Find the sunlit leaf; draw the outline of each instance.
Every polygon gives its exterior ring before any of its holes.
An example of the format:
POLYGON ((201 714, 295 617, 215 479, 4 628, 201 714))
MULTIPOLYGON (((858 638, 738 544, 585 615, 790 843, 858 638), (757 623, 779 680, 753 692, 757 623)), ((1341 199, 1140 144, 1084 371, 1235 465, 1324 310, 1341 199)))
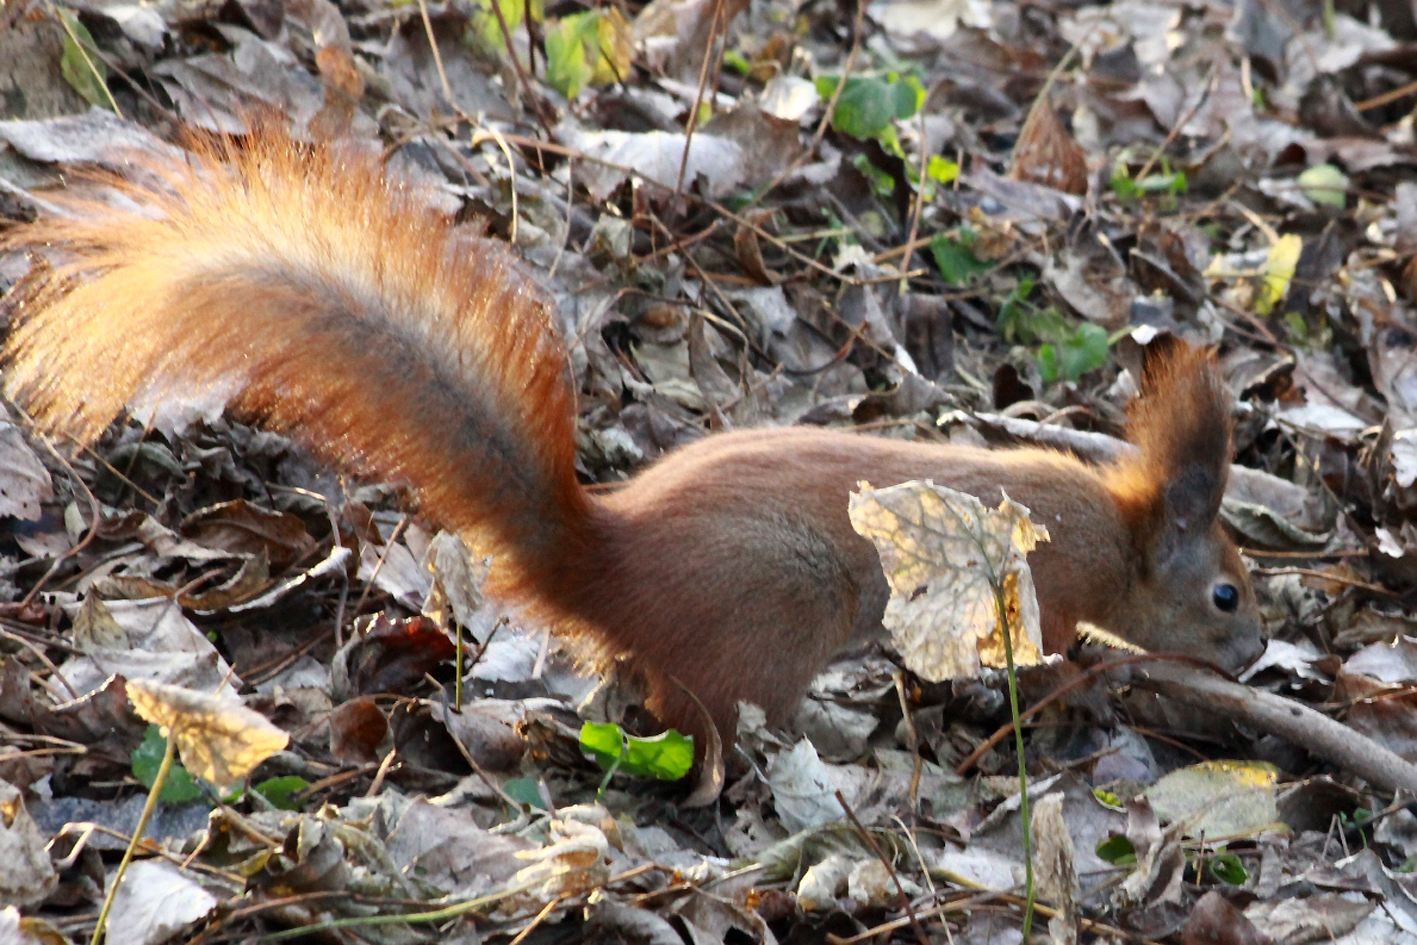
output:
POLYGON ((918 675, 932 681, 976 675, 981 666, 1006 666, 1001 621, 1007 619, 1016 665, 1031 665, 1042 659, 1038 606, 1025 556, 1048 532, 1029 521, 1025 507, 1005 498, 996 509, 988 509, 977 498, 927 481, 906 483, 882 489, 863 488, 850 496, 849 513, 854 530, 875 543, 891 593, 883 620, 905 664, 918 675))
POLYGON ((234 696, 214 696, 171 685, 141 680, 130 680, 127 684, 128 697, 140 717, 164 728, 174 741, 181 761, 192 774, 222 788, 244 778, 260 763, 286 746, 289 736, 261 715, 247 708, 234 696))
POLYGON ((1302 238, 1296 234, 1286 234, 1281 236, 1271 245, 1263 268, 1261 285, 1253 304, 1256 314, 1268 315, 1286 298, 1303 246, 1302 238))
POLYGON ((594 37, 597 29, 593 11, 563 18, 553 25, 548 26, 545 39, 545 48, 547 60, 546 81, 568 99, 574 99, 591 81, 595 69, 588 56, 588 40, 594 37))
POLYGON ((678 780, 688 773, 693 763, 693 739, 672 730, 649 738, 626 735, 617 724, 584 722, 580 734, 581 748, 593 755, 600 764, 608 769, 615 765, 619 771, 664 780, 678 780))
POLYGON ((932 155, 927 159, 926 174, 929 179, 939 184, 950 184, 958 179, 960 168, 957 162, 945 158, 939 155, 932 155))
POLYGON ((1209 761, 1173 771, 1143 792, 1160 818, 1166 821, 1181 824, 1186 836, 1196 837, 1249 836, 1259 832, 1277 828, 1279 817, 1276 789, 1277 773, 1273 766, 1261 762, 1209 761))

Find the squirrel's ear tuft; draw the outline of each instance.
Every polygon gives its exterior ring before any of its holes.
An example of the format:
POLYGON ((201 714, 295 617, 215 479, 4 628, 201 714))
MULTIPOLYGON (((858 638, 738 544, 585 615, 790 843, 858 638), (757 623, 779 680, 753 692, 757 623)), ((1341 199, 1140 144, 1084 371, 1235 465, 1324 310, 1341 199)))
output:
POLYGON ((1108 486, 1129 524, 1159 558, 1165 558, 1189 537, 1205 536, 1217 516, 1226 485, 1231 455, 1231 395, 1219 373, 1213 350, 1193 348, 1178 342, 1157 350, 1146 359, 1141 394, 1129 408, 1127 433, 1137 451, 1108 472, 1108 486))

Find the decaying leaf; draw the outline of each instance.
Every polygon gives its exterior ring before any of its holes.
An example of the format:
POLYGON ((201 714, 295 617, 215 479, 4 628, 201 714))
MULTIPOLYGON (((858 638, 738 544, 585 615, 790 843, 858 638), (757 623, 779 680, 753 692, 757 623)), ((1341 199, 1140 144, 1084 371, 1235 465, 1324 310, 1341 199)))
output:
POLYGON ((514 856, 531 863, 516 874, 514 883, 529 887, 528 898, 520 902, 544 903, 555 898, 586 893, 603 884, 608 877, 607 862, 609 840, 601 827, 570 816, 554 819, 549 826, 548 843, 539 849, 519 852, 514 856))
POLYGON ((0 900, 8 904, 27 906, 41 902, 57 886, 58 878, 45 848, 46 838, 27 811, 21 790, 5 781, 0 781, 0 900))
POLYGON ((49 474, 25 440, 18 427, 11 423, 0 421, 0 518, 10 517, 28 521, 36 520, 40 515, 40 503, 53 497, 53 485, 49 474))
POLYGON ((115 896, 105 941, 110 945, 151 945, 169 940, 179 931, 210 914, 219 901, 195 880, 194 875, 159 858, 134 861, 115 896))
POLYGON ((1175 903, 1180 897, 1186 862, 1176 830, 1163 831, 1156 812, 1144 797, 1137 797, 1128 802, 1125 835, 1135 854, 1135 865, 1113 894, 1113 901, 1119 905, 1175 903))
POLYGON ((1167 821, 1181 824, 1186 836, 1216 839, 1227 837, 1247 836, 1281 827, 1276 797, 1276 771, 1272 765, 1255 762, 1209 761, 1177 770, 1165 776, 1144 792, 1158 816, 1167 821))
POLYGON ((1064 794, 1056 791, 1038 799, 1032 811, 1032 828, 1036 846, 1034 858, 1039 893, 1058 910, 1058 914, 1049 925, 1056 945, 1073 945, 1077 942, 1078 882, 1076 860, 1073 841, 1064 818, 1064 794))
POLYGON ((1088 171, 1084 152, 1056 114, 1046 90, 1032 106, 1016 143, 1009 173, 1011 178, 1035 183, 1080 196, 1087 191, 1088 171))
POLYGON ((930 681, 978 675, 979 668, 1006 665, 1000 610, 1010 631, 1016 665, 1032 665, 1042 660, 1042 644, 1037 600, 1025 556, 1048 532, 1029 521, 1027 508, 1005 497, 997 510, 989 510, 975 497, 927 481, 907 483, 878 490, 865 486, 850 497, 850 516, 855 530, 875 543, 892 592, 883 621, 908 668, 930 681))
POLYGON ((745 150, 731 139, 705 133, 689 137, 683 134, 658 131, 632 133, 619 131, 585 132, 567 129, 567 142, 593 159, 583 172, 587 187, 604 198, 631 176, 638 176, 665 188, 673 189, 681 169, 686 185, 700 178, 706 192, 716 196, 725 194, 742 182, 745 166, 745 150))
POLYGON ((174 739, 183 764, 190 772, 219 787, 225 787, 243 779, 262 762, 285 747, 289 739, 287 734, 231 696, 212 696, 175 686, 139 680, 129 680, 128 694, 139 716, 166 729, 170 738, 174 739))
POLYGON ((840 796, 851 807, 865 794, 868 784, 865 773, 855 766, 830 764, 822 760, 811 743, 803 738, 790 750, 776 756, 769 767, 767 780, 778 813, 786 827, 793 832, 838 822, 844 816, 840 796))

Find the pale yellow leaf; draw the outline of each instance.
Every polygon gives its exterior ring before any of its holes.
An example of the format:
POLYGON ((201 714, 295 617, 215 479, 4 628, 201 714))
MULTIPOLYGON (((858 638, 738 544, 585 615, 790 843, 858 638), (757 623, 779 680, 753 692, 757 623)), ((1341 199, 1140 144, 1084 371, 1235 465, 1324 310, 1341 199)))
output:
POLYGON ((1225 837, 1250 836, 1281 827, 1276 794, 1277 773, 1273 766, 1266 763, 1218 760, 1204 762, 1171 772, 1143 792, 1157 815, 1165 821, 1182 824, 1185 836, 1218 839, 1225 837))
POLYGON ((591 83, 595 85, 607 85, 625 80, 631 70, 633 51, 633 38, 632 27, 618 8, 612 6, 604 8, 596 24, 598 46, 591 63, 592 70, 591 83))
POLYGON ((1048 533, 1028 520, 1028 510, 1005 496, 997 510, 987 509, 977 498, 927 481, 906 483, 875 491, 867 485, 851 496, 849 509, 853 528, 876 545, 891 592, 883 621, 908 668, 929 681, 977 675, 981 666, 1002 667, 1005 663, 999 604, 1001 600, 1017 665, 1030 665, 1041 661, 1041 634, 1037 601, 1025 556, 1048 533))
POLYGON ((1254 301, 1254 311, 1260 315, 1269 315, 1287 296, 1303 246, 1301 237, 1295 234, 1286 234, 1281 236, 1271 245, 1263 268, 1261 285, 1254 301))
POLYGON ((226 787, 243 779, 260 763, 285 747, 288 742, 287 734, 258 713, 245 707, 235 696, 210 695, 177 686, 148 681, 129 680, 126 691, 138 715, 147 721, 162 726, 173 740, 182 763, 191 773, 219 787, 226 787))

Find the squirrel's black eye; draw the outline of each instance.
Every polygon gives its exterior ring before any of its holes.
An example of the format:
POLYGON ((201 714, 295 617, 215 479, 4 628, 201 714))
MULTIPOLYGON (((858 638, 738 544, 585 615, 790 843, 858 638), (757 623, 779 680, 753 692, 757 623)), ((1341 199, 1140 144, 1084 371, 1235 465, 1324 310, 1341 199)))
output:
POLYGON ((1237 587, 1229 583, 1219 583, 1213 589, 1212 593, 1214 605, 1221 611, 1227 613, 1235 611, 1240 601, 1240 595, 1237 587))

